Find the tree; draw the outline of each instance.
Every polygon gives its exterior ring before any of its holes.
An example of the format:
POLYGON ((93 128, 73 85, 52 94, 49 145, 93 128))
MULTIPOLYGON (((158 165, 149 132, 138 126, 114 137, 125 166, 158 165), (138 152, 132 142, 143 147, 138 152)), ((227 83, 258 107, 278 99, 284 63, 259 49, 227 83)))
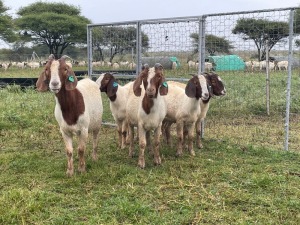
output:
MULTIPOLYGON (((300 9, 296 9, 298 10, 295 10, 294 15, 294 32, 297 36, 298 35, 300 34, 300 9)), ((295 43, 297 47, 300 47, 300 40, 298 39, 294 41, 296 42, 295 43)))
POLYGON ((232 31, 233 34, 240 34, 244 40, 253 40, 257 48, 258 52, 258 60, 260 61, 266 59, 266 52, 268 47, 269 53, 273 46, 278 42, 289 35, 289 28, 287 22, 274 21, 270 21, 262 19, 242 18, 237 21, 237 23, 235 27, 232 31))
POLYGON ((14 28, 13 21, 12 17, 7 14, 6 11, 10 9, 4 5, 2 1, 3 0, 0 0, 0 39, 6 42, 11 42, 15 41, 17 37, 15 31, 14 33, 14 28))
POLYGON ((300 34, 300 9, 296 9, 294 13, 294 25, 293 23, 294 29, 294 33, 296 34, 300 34))
MULTIPOLYGON (((215 55, 216 52, 220 53, 224 53, 229 54, 231 49, 235 48, 230 44, 230 42, 229 41, 223 38, 215 36, 215 35, 210 34, 205 36, 205 49, 209 54, 210 55, 215 55)), ((199 39, 199 35, 196 33, 192 33, 190 36, 191 39, 192 37, 192 44, 194 48, 193 53, 193 55, 198 53, 199 39)))
POLYGON ((71 45, 73 46, 77 44, 86 44, 86 26, 90 21, 90 20, 80 15, 80 9, 74 6, 61 3, 52 3, 38 2, 22 8, 17 13, 20 17, 16 19, 16 23, 21 30, 20 33, 26 42, 32 42, 36 45, 44 44, 48 46, 50 54, 54 54, 55 58, 59 58, 67 47, 71 45))
MULTIPOLYGON (((126 53, 131 53, 132 51, 136 52, 136 32, 137 32, 136 28, 131 26, 129 27, 119 27, 116 26, 112 27, 98 27, 93 29, 93 39, 92 44, 93 48, 98 51, 98 56, 96 60, 104 61, 104 51, 108 52, 109 56, 109 61, 112 62, 113 58, 118 54, 122 55, 126 53)), ((142 32, 142 46, 143 50, 147 49, 149 45, 149 39, 147 35, 142 32)))

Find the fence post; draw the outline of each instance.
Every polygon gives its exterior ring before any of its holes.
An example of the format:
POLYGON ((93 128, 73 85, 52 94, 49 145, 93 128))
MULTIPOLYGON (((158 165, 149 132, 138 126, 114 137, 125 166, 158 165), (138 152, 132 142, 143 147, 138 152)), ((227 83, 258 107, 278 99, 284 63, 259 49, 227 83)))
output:
POLYGON ((270 73, 269 68, 269 41, 267 38, 266 43, 266 102, 267 114, 269 117, 270 113, 270 76, 269 71, 270 73))
MULTIPOLYGON (((205 16, 201 16, 199 20, 199 38, 198 51, 199 55, 198 66, 198 73, 204 72, 205 68, 205 26, 206 18, 205 16)), ((205 121, 203 121, 205 120, 201 121, 201 138, 205 137, 204 136, 204 133, 205 121)))
POLYGON ((285 125, 285 135, 284 150, 286 150, 287 152, 289 145, 289 123, 290 107, 290 103, 291 83, 292 70, 293 50, 293 32, 294 14, 294 10, 293 8, 290 12, 289 23, 289 43, 288 62, 288 72, 287 87, 286 102, 286 106, 285 125))
POLYGON ((136 41, 137 39, 136 46, 136 52, 137 56, 136 63, 136 75, 137 75, 141 72, 142 62, 142 40, 141 23, 139 22, 137 22, 137 32, 136 41))
POLYGON ((87 56, 88 62, 88 77, 91 78, 92 70, 92 57, 93 59, 92 50, 92 36, 91 27, 89 26, 87 26, 87 50, 88 58, 87 56))
POLYGON ((205 24, 206 18, 205 16, 201 16, 199 20, 199 36, 198 51, 199 55, 198 62, 198 73, 204 72, 205 68, 205 64, 204 66, 205 60, 205 24))

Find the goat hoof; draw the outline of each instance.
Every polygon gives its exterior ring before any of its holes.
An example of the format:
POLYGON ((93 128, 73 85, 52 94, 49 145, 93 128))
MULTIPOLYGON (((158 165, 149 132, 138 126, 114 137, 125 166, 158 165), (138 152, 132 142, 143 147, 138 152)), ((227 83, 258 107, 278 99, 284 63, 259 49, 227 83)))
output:
POLYGON ((134 158, 135 156, 135 154, 133 153, 129 153, 128 157, 130 158, 134 158))
POLYGON ((96 161, 98 160, 98 155, 97 154, 93 154, 92 157, 93 160, 96 161))
POLYGON ((81 173, 85 173, 86 171, 85 166, 81 166, 83 167, 78 167, 78 171, 81 173))
POLYGON ((74 174, 74 170, 68 170, 67 169, 66 174, 68 177, 72 177, 74 174))
POLYGON ((142 165, 138 164, 138 166, 140 169, 144 169, 145 167, 145 165, 142 165))
POLYGON ((199 144, 197 145, 198 149, 202 149, 203 147, 203 145, 201 144, 199 144))
POLYGON ((182 152, 177 152, 176 155, 176 157, 178 157, 182 156, 182 152))
POLYGON ((161 159, 162 158, 158 157, 154 159, 154 165, 157 165, 155 166, 160 165, 161 165, 161 159))
POLYGON ((195 151, 194 150, 190 150, 190 154, 191 156, 195 156, 195 151))
POLYGON ((144 169, 145 167, 145 162, 140 160, 139 159, 138 166, 139 168, 144 169))

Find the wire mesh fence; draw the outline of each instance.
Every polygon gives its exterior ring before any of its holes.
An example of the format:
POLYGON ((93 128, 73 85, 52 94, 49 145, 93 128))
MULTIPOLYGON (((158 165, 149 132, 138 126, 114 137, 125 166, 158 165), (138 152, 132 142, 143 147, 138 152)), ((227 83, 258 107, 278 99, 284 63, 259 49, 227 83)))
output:
POLYGON ((104 24, 94 24, 88 26, 88 37, 89 75, 95 75, 96 62, 105 68, 108 62, 117 65, 108 67, 117 73, 125 65, 134 65, 125 68, 133 70, 138 74, 144 62, 153 66, 157 61, 163 65, 168 79, 180 79, 185 80, 189 78, 189 74, 207 71, 213 71, 221 76, 226 85, 227 93, 225 97, 212 99, 210 103, 210 109, 205 124, 205 136, 214 139, 228 139, 242 146, 255 145, 281 149, 288 143, 289 149, 298 150, 300 142, 300 138, 297 134, 299 117, 299 92, 296 88, 299 84, 299 56, 295 39, 296 29, 298 21, 294 20, 296 8, 289 8, 244 12, 215 14, 196 17, 176 18, 136 21, 124 23, 104 24), (290 78, 291 86, 287 85, 290 78), (288 127, 288 132, 284 129, 288 127))

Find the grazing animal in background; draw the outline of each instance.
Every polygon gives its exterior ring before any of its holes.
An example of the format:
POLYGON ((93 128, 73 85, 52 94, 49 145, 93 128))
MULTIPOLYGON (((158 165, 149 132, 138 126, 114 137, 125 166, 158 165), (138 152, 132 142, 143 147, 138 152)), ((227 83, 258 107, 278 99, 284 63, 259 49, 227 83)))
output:
POLYGON ((36 69, 40 67, 40 63, 38 62, 29 62, 28 61, 27 66, 32 69, 36 69))
POLYGON ((197 63, 191 60, 189 60, 188 63, 188 69, 196 69, 197 67, 197 63))
POLYGON ((288 70, 288 61, 279 61, 278 63, 277 61, 277 66, 278 70, 281 70, 279 71, 284 70, 288 70))
POLYGON ((24 69, 27 65, 27 63, 25 62, 17 62, 16 65, 17 69, 18 68, 24 69))
POLYGON ((57 60, 55 60, 54 56, 50 55, 48 61, 38 79, 36 83, 37 90, 42 92, 49 90, 55 94, 56 103, 55 108, 55 117, 60 127, 60 131, 62 135, 65 145, 68 163, 67 168, 67 175, 71 177, 74 173, 73 160, 73 136, 75 135, 79 138, 78 145, 78 153, 79 159, 78 172, 86 172, 85 155, 86 144, 88 140, 88 132, 93 132, 93 152, 92 156, 95 161, 97 158, 97 151, 99 134, 101 126, 103 109, 101 95, 99 87, 95 82, 88 78, 78 81, 71 67, 66 62, 64 56, 57 60))
POLYGON ((260 62, 258 61, 253 61, 252 59, 252 69, 251 67, 252 72, 260 70, 260 62))
POLYGON ((138 125, 139 147, 140 147, 138 165, 141 169, 145 167, 145 161, 144 152, 147 144, 149 144, 150 138, 150 132, 154 130, 154 165, 161 165, 161 159, 159 150, 161 129, 163 119, 165 118, 167 112, 167 108, 164 96, 168 94, 168 85, 165 80, 163 72, 163 68, 161 64, 157 63, 154 67, 150 68, 147 64, 143 66, 142 71, 133 83, 132 90, 129 94, 126 109, 127 120, 129 125, 129 139, 130 143, 129 152, 129 156, 133 156, 133 130, 134 126, 138 125))
POLYGON ((250 61, 246 61, 244 62, 245 64, 245 71, 249 72, 253 72, 253 62, 251 59, 250 61))
POLYGON ((208 72, 212 71, 213 69, 213 64, 209 62, 205 62, 205 71, 208 72))
POLYGON ((0 63, 0 68, 3 68, 5 71, 13 64, 9 63, 0 63))
POLYGON ((132 70, 135 69, 136 69, 136 64, 134 62, 130 62, 128 65, 128 68, 132 70))
POLYGON ((126 107, 126 105, 128 97, 129 89, 132 88, 133 81, 123 86, 117 83, 117 82, 114 76, 110 73, 106 73, 100 75, 96 82, 99 85, 101 92, 105 92, 110 102, 110 109, 115 121, 117 125, 117 129, 119 138, 119 146, 122 150, 123 149, 125 148, 127 132, 126 107))
POLYGON ((120 67, 119 63, 116 62, 112 64, 112 68, 115 69, 119 69, 120 67))

